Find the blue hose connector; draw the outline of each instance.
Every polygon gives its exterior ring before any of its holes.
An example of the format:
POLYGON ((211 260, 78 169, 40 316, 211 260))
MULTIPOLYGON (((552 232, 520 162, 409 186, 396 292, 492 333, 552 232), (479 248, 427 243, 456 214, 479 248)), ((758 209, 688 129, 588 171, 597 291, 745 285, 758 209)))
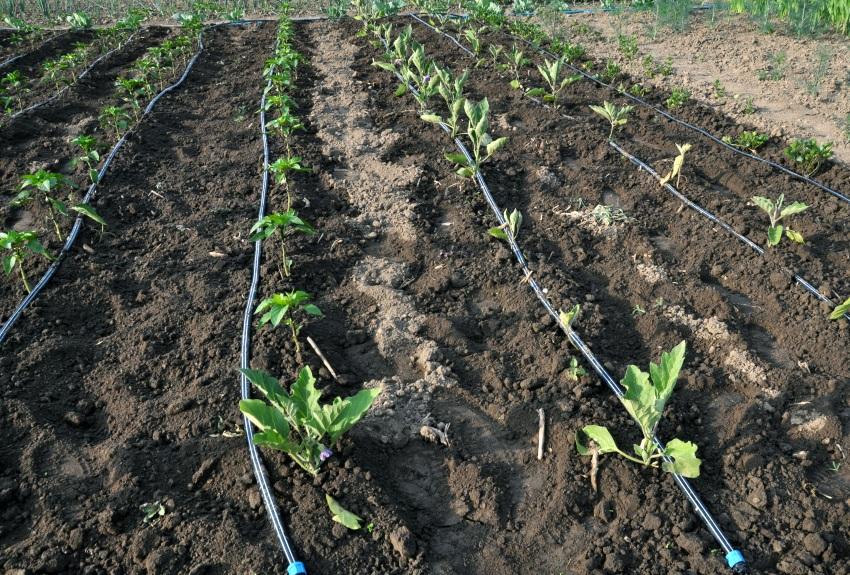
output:
POLYGON ((725 555, 725 558, 729 567, 736 573, 746 573, 746 563, 743 555, 740 551, 736 550, 732 550, 725 555))
POLYGON ((294 562, 290 563, 287 569, 287 575, 306 575, 307 573, 305 566, 302 562, 294 562))

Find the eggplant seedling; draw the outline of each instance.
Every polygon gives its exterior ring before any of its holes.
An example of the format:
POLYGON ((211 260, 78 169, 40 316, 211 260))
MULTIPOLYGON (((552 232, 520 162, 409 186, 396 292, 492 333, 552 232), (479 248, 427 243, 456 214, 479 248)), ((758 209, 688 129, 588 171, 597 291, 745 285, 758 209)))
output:
POLYGON ((518 49, 516 45, 513 45, 510 51, 504 54, 507 62, 507 66, 514 78, 510 83, 510 86, 514 89, 521 89, 522 87, 519 74, 521 69, 529 64, 529 60, 524 57, 524 53, 518 49))
POLYGON ((281 245, 282 265, 283 275, 288 276, 291 268, 292 260, 287 257, 285 241, 286 235, 289 230, 308 235, 316 234, 314 228, 300 218, 295 210, 290 208, 284 212, 275 212, 264 217, 253 225, 250 232, 250 241, 261 241, 267 239, 277 232, 279 236, 281 245))
POLYGON ((468 80, 469 74, 467 70, 457 76, 453 76, 448 69, 437 67, 435 72, 439 81, 437 91, 444 100, 450 114, 445 118, 435 114, 422 114, 421 118, 427 122, 434 123, 445 123, 451 130, 451 137, 456 138, 460 125, 460 117, 464 104, 464 98, 463 94, 466 81, 468 80))
POLYGON ((682 88, 674 88, 665 102, 669 109, 676 109, 680 107, 688 101, 691 95, 689 90, 682 88))
POLYGON ((678 188, 680 183, 681 171, 684 164, 685 154, 692 148, 691 144, 687 143, 682 145, 676 144, 679 154, 674 158, 673 165, 670 172, 660 180, 660 185, 664 186, 675 177, 676 179, 676 187, 678 188))
POLYGON ((768 230, 768 245, 772 247, 779 244, 784 233, 790 240, 800 244, 804 243, 804 238, 802 234, 787 227, 779 223, 783 220, 808 209, 807 205, 801 202, 794 202, 788 205, 784 206, 784 194, 780 194, 775 202, 769 198, 758 196, 752 197, 752 201, 767 214, 770 220, 770 226, 768 230))
POLYGON ((304 324, 295 318, 295 314, 304 314, 321 317, 323 312, 315 305, 308 303, 311 295, 301 290, 296 290, 285 294, 277 293, 262 301, 255 310, 255 314, 264 313, 259 321, 260 327, 269 323, 273 327, 277 327, 282 323, 290 328, 294 344, 296 349, 296 353, 300 353, 300 345, 298 341, 298 336, 304 324))
POLYGON ((335 397, 331 403, 320 404, 321 391, 315 388, 315 379, 309 367, 304 366, 299 372, 297 378, 288 391, 273 377, 261 371, 246 369, 240 370, 267 400, 247 399, 239 402, 240 411, 260 430, 252 436, 254 444, 268 447, 284 452, 306 471, 316 476, 322 463, 334 454, 329 447, 334 444, 363 417, 382 390, 378 388, 363 389, 353 396, 346 398, 335 397))
POLYGON ((798 139, 791 142, 784 150, 786 157, 800 165, 806 175, 809 176, 814 175, 820 168, 824 162, 829 160, 833 156, 832 147, 832 142, 826 142, 820 146, 814 138, 809 139, 798 139))
POLYGON ((97 183, 98 179, 98 172, 95 167, 100 161, 100 154, 98 150, 98 144, 97 139, 93 136, 85 135, 81 135, 71 140, 71 143, 76 145, 82 150, 82 155, 75 158, 74 163, 78 165, 80 163, 87 165, 89 177, 92 183, 97 183))
POLYGON ((566 65, 566 61, 563 57, 553 61, 545 60, 543 65, 538 65, 538 70, 541 75, 549 87, 548 91, 544 88, 535 88, 528 91, 528 95, 542 98, 544 102, 551 103, 557 107, 560 94, 564 88, 581 79, 580 75, 576 74, 565 77, 561 77, 566 65))
POLYGON ((509 215, 506 209, 504 212, 505 223, 497 227, 493 227, 488 230, 488 234, 498 239, 509 241, 509 239, 516 239, 520 227, 522 222, 522 215, 518 210, 514 209, 509 215))
POLYGON ((2 261, 2 265, 4 272, 9 276, 17 266, 25 290, 30 294, 31 290, 23 267, 23 263, 29 253, 43 256, 49 261, 52 259, 41 244, 35 231, 17 231, 12 230, 5 232, 0 232, 0 248, 11 253, 3 256, 2 261))
POLYGON ((834 310, 831 312, 830 317, 831 320, 836 320, 842 318, 846 314, 850 313, 850 296, 844 302, 836 306, 834 310))
POLYGON ((590 105, 591 110, 598 114, 608 121, 611 127, 608 139, 612 140, 615 129, 619 126, 627 124, 629 114, 632 110, 633 106, 626 106, 620 107, 605 100, 602 106, 596 105, 590 105))
POLYGON ((724 136, 722 139, 723 142, 736 147, 747 150, 752 154, 756 154, 758 149, 766 143, 770 138, 770 136, 766 134, 762 134, 756 131, 742 131, 739 135, 734 138, 730 136, 724 136))
POLYGON ((464 103, 464 111, 468 121, 467 136, 471 143, 472 159, 468 159, 463 153, 450 153, 445 155, 446 159, 459 166, 456 172, 459 176, 466 178, 473 178, 480 170, 481 165, 487 161, 508 142, 507 137, 501 137, 494 140, 489 133, 489 103, 486 97, 477 103, 467 99, 464 103))
POLYGON ((654 436, 666 404, 671 396, 684 360, 686 345, 683 341, 669 352, 662 352, 660 366, 650 362, 649 373, 644 372, 634 365, 629 365, 621 383, 625 389, 625 395, 620 399, 629 413, 637 422, 643 435, 640 445, 633 445, 634 456, 628 454, 620 449, 608 429, 604 426, 590 425, 584 427, 581 432, 593 442, 587 447, 577 434, 576 444, 579 454, 596 456, 607 453, 616 453, 631 461, 645 466, 658 467, 657 460, 661 459, 661 470, 691 478, 698 477, 701 461, 696 457, 697 445, 675 438, 662 447, 656 443, 654 436))

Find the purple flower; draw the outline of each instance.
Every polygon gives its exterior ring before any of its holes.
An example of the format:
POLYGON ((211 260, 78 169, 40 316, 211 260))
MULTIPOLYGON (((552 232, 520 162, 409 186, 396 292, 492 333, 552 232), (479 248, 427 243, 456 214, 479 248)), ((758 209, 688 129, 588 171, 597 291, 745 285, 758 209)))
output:
POLYGON ((427 84, 426 85, 430 83, 431 76, 427 74, 426 74, 423 79, 423 84, 427 84))
POLYGON ((323 462, 330 458, 333 454, 332 450, 328 448, 324 448, 320 454, 320 461, 323 462))

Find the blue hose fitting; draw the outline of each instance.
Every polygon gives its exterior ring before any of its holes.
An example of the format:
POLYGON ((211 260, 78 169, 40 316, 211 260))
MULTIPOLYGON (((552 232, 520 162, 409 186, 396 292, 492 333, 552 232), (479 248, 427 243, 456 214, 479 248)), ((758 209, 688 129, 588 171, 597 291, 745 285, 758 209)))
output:
POLYGON ((732 550, 725 555, 725 558, 729 567, 736 573, 746 573, 748 570, 743 554, 737 550, 732 550))
POLYGON ((290 563, 287 569, 287 575, 306 575, 307 573, 305 566, 302 562, 294 562, 290 563))

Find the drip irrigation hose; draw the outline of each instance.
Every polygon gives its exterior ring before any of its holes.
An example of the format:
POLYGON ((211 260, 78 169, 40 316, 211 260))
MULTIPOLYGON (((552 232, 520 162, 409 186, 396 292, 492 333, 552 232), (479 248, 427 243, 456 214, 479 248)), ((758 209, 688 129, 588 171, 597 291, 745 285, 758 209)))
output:
MULTIPOLYGON (((274 496, 270 488, 268 476, 257 447, 253 442, 254 426, 248 418, 243 415, 243 423, 252 467, 272 528, 288 562, 287 575, 299 575, 307 573, 305 565, 297 560, 284 528, 274 496)), ((251 328, 255 301, 260 279, 260 267, 262 259, 262 240, 256 240, 254 244, 254 255, 251 282, 246 302, 242 326, 240 364, 242 369, 250 368, 251 342, 251 328)), ((267 93, 271 86, 271 80, 269 80, 261 98, 260 109, 260 124, 263 146, 263 173, 257 221, 265 216, 268 191, 270 155, 265 113, 267 93)), ((251 398, 251 385, 245 374, 240 372, 240 385, 242 400, 251 398)), ((279 40, 275 44, 277 50, 279 40)))
POLYGON ((35 53, 36 52, 41 49, 47 44, 59 38, 68 34, 70 30, 66 30, 59 33, 44 41, 35 48, 27 52, 11 57, 0 63, 0 69, 4 68, 18 60, 35 53))
MULTIPOLYGON (((562 9, 557 12, 566 15, 595 14, 629 12, 642 12, 651 13, 651 10, 632 7, 605 7, 601 8, 584 8, 562 9)), ((714 4, 705 4, 698 6, 691 6, 690 11, 702 11, 715 9, 720 7, 714 4)), ((512 11, 515 16, 520 17, 530 17, 536 14, 534 11, 522 11, 520 12, 512 11)))
MULTIPOLYGON (((690 208, 720 226, 726 231, 748 246, 760 255, 764 255, 766 250, 745 236, 739 233, 731 226, 709 211, 703 208, 685 196, 669 183, 665 183, 664 187, 677 198, 690 208)), ((625 150, 613 140, 609 140, 609 145, 627 159, 659 181, 663 178, 646 163, 625 150)), ((821 301, 835 307, 836 303, 823 294, 804 278, 798 274, 792 272, 793 279, 807 291, 821 301)), ((850 320, 850 312, 844 314, 845 319, 850 320)))
MULTIPOLYGON (((798 179, 814 186, 828 193, 842 201, 850 204, 850 197, 843 194, 808 176, 794 171, 778 163, 740 149, 723 141, 703 128, 693 125, 646 101, 625 91, 618 90, 612 85, 607 83, 577 67, 567 62, 565 64, 569 69, 585 78, 611 90, 624 97, 663 116, 668 119, 684 127, 700 134, 735 153, 745 157, 770 166, 798 179)), ((466 51, 471 53, 453 37, 429 24, 414 14, 409 14, 412 18, 433 31, 450 39, 466 51)), ((546 56, 557 59, 558 56, 539 46, 535 46, 532 42, 514 35, 509 32, 504 32, 509 36, 526 44, 546 56)))
MULTIPOLYGON (((82 227, 83 215, 78 215, 71 230, 68 235, 62 248, 39 281, 27 295, 18 305, 0 329, 0 345, 4 342, 12 328, 24 311, 36 298, 58 269, 67 254, 73 246, 82 227)), ((204 48, 203 35, 203 30, 198 39, 198 50, 188 62, 184 71, 180 78, 157 94, 145 108, 139 121, 120 138, 104 161, 103 165, 98 173, 98 180, 90 185, 87 192, 83 198, 81 203, 89 203, 96 194, 98 184, 105 176, 112 161, 126 141, 129 135, 133 133, 140 124, 142 119, 150 113, 161 97, 180 86, 185 80, 204 48)), ((215 25, 207 29, 219 26, 215 25)))
MULTIPOLYGON (((625 392, 616 382, 593 353, 574 330, 563 322, 557 310, 553 307, 546 294, 534 278, 520 247, 511 233, 507 233, 506 237, 511 250, 522 269, 525 279, 538 299, 572 344, 578 349, 600 377, 618 398, 622 398, 625 392)), ((715 539, 724 551, 727 564, 735 573, 741 574, 749 572, 743 553, 733 547, 688 480, 679 474, 671 473, 675 481, 715 539)), ((507 221, 491 193, 479 168, 475 175, 475 181, 500 225, 507 227, 507 221)), ((473 163, 473 158, 459 137, 454 139, 455 146, 464 155, 468 162, 473 163)), ((396 76, 414 95, 418 91, 398 73, 394 72, 396 76)), ((441 122, 440 126, 448 135, 452 133, 451 127, 441 122)), ((653 441, 663 452, 664 446, 657 437, 653 435, 653 441)), ((663 455, 664 462, 672 463, 670 457, 663 455)), ((381 39, 387 49, 386 43, 381 39)))
POLYGON ((130 43, 138 32, 136 30, 124 41, 118 44, 116 47, 95 59, 77 78, 73 83, 66 86, 52 96, 42 101, 32 105, 11 115, 8 119, 10 121, 22 115, 54 101, 61 97, 67 91, 76 85, 90 73, 92 69, 102 61, 130 43))

